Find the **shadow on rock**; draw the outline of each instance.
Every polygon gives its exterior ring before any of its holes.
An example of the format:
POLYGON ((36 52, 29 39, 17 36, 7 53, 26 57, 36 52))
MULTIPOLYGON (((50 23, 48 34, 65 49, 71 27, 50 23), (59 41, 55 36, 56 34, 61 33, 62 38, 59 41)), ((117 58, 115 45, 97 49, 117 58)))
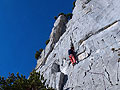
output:
POLYGON ((64 87, 68 79, 68 75, 64 75, 64 78, 61 90, 63 90, 64 87))

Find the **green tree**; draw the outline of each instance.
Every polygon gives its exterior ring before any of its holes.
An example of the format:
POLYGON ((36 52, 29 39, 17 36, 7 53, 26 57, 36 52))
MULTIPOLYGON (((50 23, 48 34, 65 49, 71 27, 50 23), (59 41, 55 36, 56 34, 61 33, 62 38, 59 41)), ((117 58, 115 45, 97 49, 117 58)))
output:
POLYGON ((76 1, 76 0, 73 2, 73 6, 72 9, 74 9, 76 1))
POLYGON ((41 53, 38 51, 36 51, 35 55, 35 59, 38 59, 41 53))
POLYGON ((58 17, 54 16, 54 18, 56 21, 58 17))
POLYGON ((68 20, 72 19, 73 14, 71 13, 70 13, 66 14, 67 21, 68 20))
POLYGON ((43 48, 39 49, 39 51, 36 51, 35 55, 35 59, 38 59, 39 58, 41 53, 42 53, 43 49, 41 49, 43 48))
POLYGON ((48 44, 50 40, 46 40, 45 44, 46 42, 46 46, 48 44))
POLYGON ((10 76, 6 79, 4 77, 0 77, 0 90, 55 90, 52 88, 50 88, 46 86, 45 85, 46 79, 45 81, 43 75, 40 75, 40 71, 39 73, 34 70, 30 73, 30 75, 28 79, 24 78, 26 77, 22 75, 20 76, 18 72, 15 77, 14 73, 8 75, 10 76))
POLYGON ((42 53, 43 49, 41 49, 43 48, 39 49, 39 52, 42 53))
POLYGON ((58 17, 56 16, 54 16, 54 18, 56 21, 58 17))
POLYGON ((63 13, 59 13, 58 16, 62 15, 66 15, 63 13))

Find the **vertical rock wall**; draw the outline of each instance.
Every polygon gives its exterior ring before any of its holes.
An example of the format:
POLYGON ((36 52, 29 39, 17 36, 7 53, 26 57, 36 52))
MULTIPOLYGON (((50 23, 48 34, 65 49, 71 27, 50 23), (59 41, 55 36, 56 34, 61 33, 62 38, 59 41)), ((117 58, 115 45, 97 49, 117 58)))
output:
POLYGON ((51 87, 55 88, 58 90, 120 90, 120 68, 119 64, 120 60, 120 48, 120 14, 119 16, 120 10, 120 0, 77 0, 76 5, 73 11, 73 16, 71 20, 67 23, 66 19, 64 16, 60 16, 55 23, 54 27, 50 36, 50 41, 45 50, 42 52, 41 57, 38 61, 36 68, 37 71, 41 71, 41 72, 47 80, 46 84, 47 84, 51 87), (71 42, 72 42, 75 48, 76 54, 76 58, 79 62, 73 67, 70 62, 68 55, 68 49, 70 48, 71 42))

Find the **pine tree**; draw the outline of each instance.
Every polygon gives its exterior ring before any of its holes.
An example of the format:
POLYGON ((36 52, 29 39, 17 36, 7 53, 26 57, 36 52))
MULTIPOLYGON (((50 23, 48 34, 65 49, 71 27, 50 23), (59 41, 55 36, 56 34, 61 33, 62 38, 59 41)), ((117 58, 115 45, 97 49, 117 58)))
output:
POLYGON ((40 71, 39 73, 34 70, 30 73, 30 75, 28 79, 27 79, 21 74, 20 76, 18 72, 15 77, 14 73, 10 74, 9 73, 9 77, 5 79, 4 77, 0 77, 0 90, 53 90, 55 89, 45 86, 46 79, 45 81, 43 75, 40 75, 40 71))

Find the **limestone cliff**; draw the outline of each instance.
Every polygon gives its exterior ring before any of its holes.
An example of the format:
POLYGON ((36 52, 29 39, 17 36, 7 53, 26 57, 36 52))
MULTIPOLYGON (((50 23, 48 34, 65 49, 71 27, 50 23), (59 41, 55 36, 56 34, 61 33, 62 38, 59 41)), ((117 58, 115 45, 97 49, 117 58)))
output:
POLYGON ((73 11, 73 15, 72 19, 67 22, 66 17, 62 15, 57 19, 52 30, 50 37, 50 41, 41 55, 37 62, 36 71, 40 71, 44 76, 47 80, 46 84, 47 84, 51 87, 55 88, 58 90, 120 90, 120 68, 119 64, 120 60, 120 28, 120 0, 77 0, 75 4, 75 7, 73 11), (71 42, 74 45, 76 53, 76 58, 79 62, 73 67, 70 62, 68 54, 68 49, 70 49, 71 42))

